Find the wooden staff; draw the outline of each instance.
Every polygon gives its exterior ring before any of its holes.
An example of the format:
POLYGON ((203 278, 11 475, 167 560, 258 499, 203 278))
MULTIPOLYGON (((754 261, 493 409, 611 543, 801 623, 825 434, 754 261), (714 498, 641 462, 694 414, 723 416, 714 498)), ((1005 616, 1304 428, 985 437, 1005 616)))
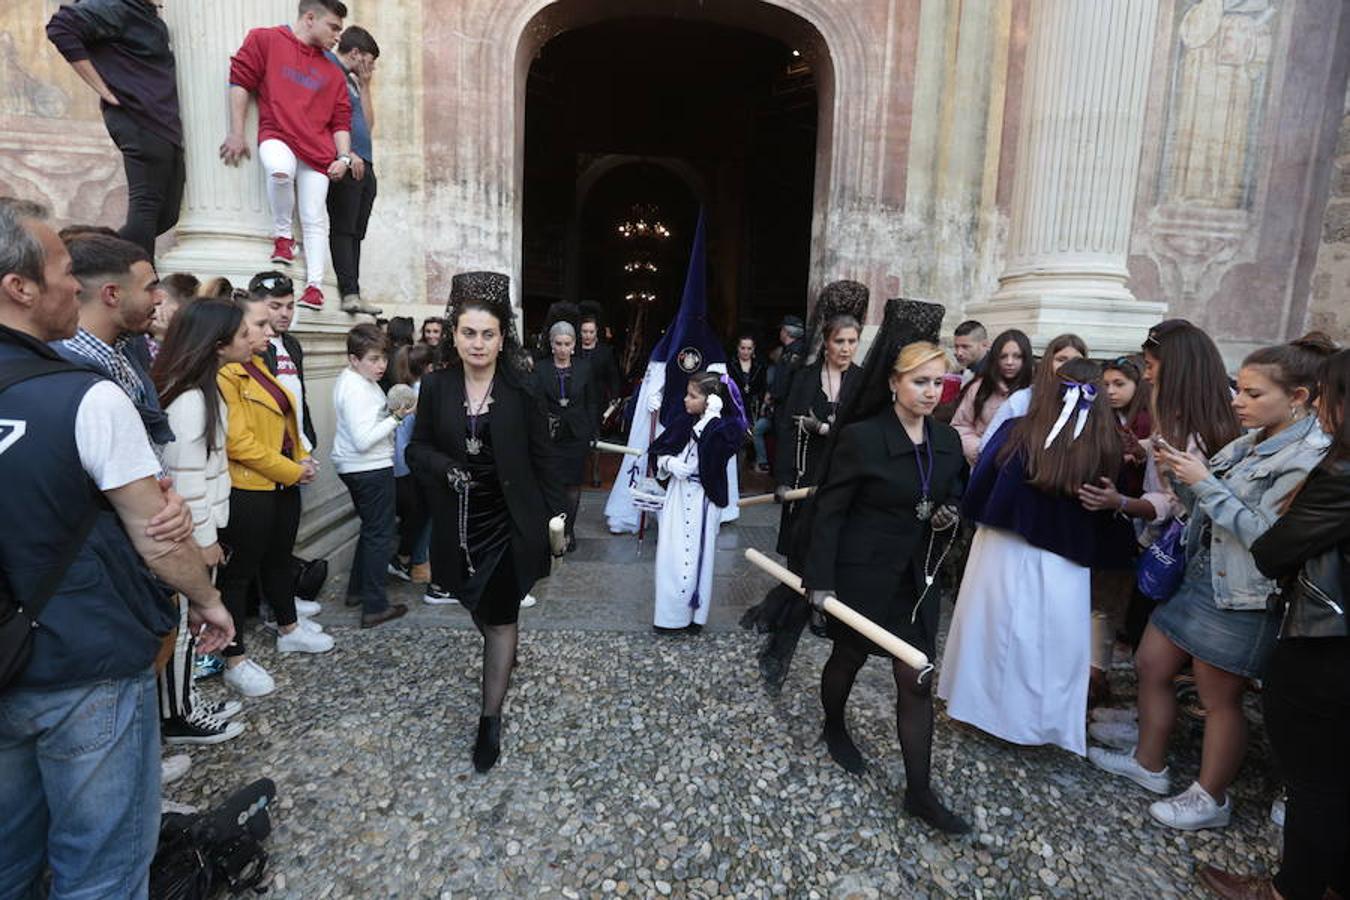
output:
MULTIPOLYGON (((927 656, 919 650, 841 602, 832 595, 827 595, 817 608, 866 637, 897 658, 919 672, 919 682, 923 681, 931 672, 933 668, 927 656)), ((748 561, 777 580, 809 599, 800 577, 758 550, 751 548, 745 551, 745 556, 748 561)))
POLYGON ((772 503, 788 503, 806 499, 813 495, 816 490, 815 486, 786 490, 780 497, 777 493, 761 494, 741 498, 738 502, 738 506, 743 508, 751 506, 766 505, 772 503))
POLYGON ((602 452, 608 452, 634 456, 642 456, 644 451, 631 447, 599 440, 594 440, 591 445, 596 450, 602 452))

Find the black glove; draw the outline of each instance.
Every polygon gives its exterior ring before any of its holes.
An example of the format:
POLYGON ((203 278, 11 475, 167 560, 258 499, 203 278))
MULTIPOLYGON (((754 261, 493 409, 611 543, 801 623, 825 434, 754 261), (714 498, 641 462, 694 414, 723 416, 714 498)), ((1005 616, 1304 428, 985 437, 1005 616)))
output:
POLYGON ((931 516, 930 523, 935 531, 945 531, 957 525, 960 520, 960 511, 956 505, 948 503, 939 507, 931 516))

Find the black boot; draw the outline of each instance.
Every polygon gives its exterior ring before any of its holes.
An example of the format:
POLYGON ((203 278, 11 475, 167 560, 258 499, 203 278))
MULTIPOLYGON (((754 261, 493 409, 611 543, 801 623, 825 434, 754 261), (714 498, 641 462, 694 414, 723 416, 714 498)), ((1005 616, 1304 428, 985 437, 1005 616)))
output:
POLYGON ((914 792, 906 790, 902 806, 906 812, 919 818, 938 830, 950 834, 963 834, 970 831, 970 826, 965 820, 944 806, 932 791, 914 792))
POLYGON ((842 724, 835 725, 827 722, 821 735, 826 742, 829 754, 836 763, 851 774, 862 774, 866 769, 866 763, 860 751, 854 743, 842 724))
POLYGON ((477 739, 473 752, 473 763, 477 772, 484 773, 490 770, 497 762, 500 750, 501 722, 500 716, 480 717, 477 739))

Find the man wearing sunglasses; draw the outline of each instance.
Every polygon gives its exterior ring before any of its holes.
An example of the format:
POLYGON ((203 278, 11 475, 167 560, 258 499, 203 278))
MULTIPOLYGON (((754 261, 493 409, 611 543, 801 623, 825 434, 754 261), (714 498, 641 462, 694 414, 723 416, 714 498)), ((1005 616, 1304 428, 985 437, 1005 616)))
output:
POLYGON ((251 297, 266 300, 270 324, 274 333, 264 354, 264 359, 269 370, 294 398, 301 413, 301 431, 306 450, 312 453, 317 443, 316 433, 306 399, 303 368, 303 350, 299 341, 290 331, 295 315, 294 283, 289 277, 279 271, 267 271, 256 274, 250 281, 248 290, 251 297))

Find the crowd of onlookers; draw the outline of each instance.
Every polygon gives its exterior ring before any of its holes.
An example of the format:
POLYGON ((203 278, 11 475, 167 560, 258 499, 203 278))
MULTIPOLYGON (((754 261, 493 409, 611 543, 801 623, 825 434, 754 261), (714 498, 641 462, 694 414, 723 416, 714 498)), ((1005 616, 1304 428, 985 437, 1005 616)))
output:
MULTIPOLYGON (((49 867, 53 896, 143 896, 158 833, 161 784, 187 772, 186 755, 161 756, 162 746, 218 744, 245 733, 245 702, 276 691, 275 678, 248 650, 263 639, 281 654, 330 652, 335 640, 316 622, 319 563, 295 555, 305 487, 318 478, 323 455, 349 493, 361 526, 343 596, 369 629, 407 614, 387 593, 388 577, 424 584, 426 604, 457 602, 431 569, 432 514, 407 462, 422 377, 457 362, 446 319, 397 317, 351 327, 334 393, 332 446, 320 447, 302 346, 293 333, 297 306, 319 311, 330 258, 344 312, 379 315, 360 293, 361 246, 376 196, 372 81, 381 50, 337 0, 299 0, 295 23, 251 30, 230 62, 230 122, 219 155, 230 166, 257 152, 271 215, 271 265, 240 287, 209 273, 157 274, 154 241, 176 224, 186 175, 173 50, 155 4, 130 0, 83 0, 60 6, 48 24, 49 40, 94 92, 125 167, 129 210, 121 230, 76 225, 56 232, 40 205, 0 197, 0 518, 0 768, 0 897, 24 896, 49 867), (260 110, 256 143, 243 133, 250 100, 260 110), (217 673, 226 691, 212 694, 201 684, 217 673), (302 252, 304 280, 289 276, 302 252)), ((1044 447, 1096 403, 1111 411, 1112 440, 1083 443, 1122 448, 1109 473, 1055 499, 1061 508, 1114 515, 1125 566, 1092 566, 1086 707, 1069 710, 1071 735, 1039 739, 1085 753, 1093 765, 1163 797, 1148 808, 1157 823, 1184 830, 1227 826, 1248 737, 1243 699, 1258 688, 1285 796, 1271 811, 1285 823, 1284 863, 1273 880, 1202 869, 1201 880, 1219 896, 1313 898, 1350 892, 1350 639, 1345 610, 1350 563, 1350 355, 1319 334, 1252 352, 1231 375, 1212 339, 1192 323, 1175 318, 1152 328, 1138 353, 1089 364, 1090 348, 1072 333, 1052 338, 1037 358, 1027 334, 963 321, 952 336, 958 370, 946 373, 937 420, 951 422, 970 470, 989 469, 1014 420, 1061 415, 1044 447), (1175 794, 1166 752, 1179 710, 1205 724, 1196 781, 1175 794), (1136 707, 1113 706, 1111 668, 1132 661, 1139 677, 1136 707), (1172 580, 1165 590, 1135 577, 1135 560, 1172 580)), ((839 404, 859 374, 860 315, 834 314, 812 325, 788 315, 765 353, 751 333, 739 337, 726 367, 745 403, 747 464, 788 490, 817 484, 839 404)), ((597 306, 550 310, 527 365, 546 404, 558 480, 565 490, 570 548, 592 441, 627 390, 597 306)), ((977 529, 962 524, 950 566, 958 574, 977 529)), ((970 597, 960 619, 979 617, 988 598, 970 597)), ((1032 466, 1053 458, 1031 447, 1032 466)))

